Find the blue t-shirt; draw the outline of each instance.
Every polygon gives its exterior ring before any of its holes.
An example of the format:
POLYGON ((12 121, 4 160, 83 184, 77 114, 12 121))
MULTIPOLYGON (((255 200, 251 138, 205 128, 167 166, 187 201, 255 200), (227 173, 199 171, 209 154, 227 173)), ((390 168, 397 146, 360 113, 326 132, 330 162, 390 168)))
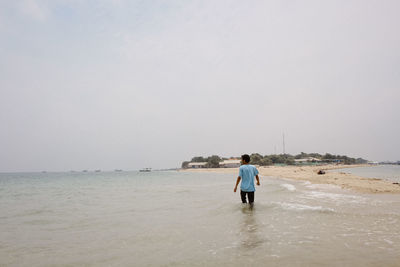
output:
POLYGON ((258 171, 255 166, 247 164, 243 164, 245 165, 241 165, 239 169, 239 175, 241 178, 241 190, 247 192, 253 192, 255 191, 254 180, 255 176, 258 175, 258 171))

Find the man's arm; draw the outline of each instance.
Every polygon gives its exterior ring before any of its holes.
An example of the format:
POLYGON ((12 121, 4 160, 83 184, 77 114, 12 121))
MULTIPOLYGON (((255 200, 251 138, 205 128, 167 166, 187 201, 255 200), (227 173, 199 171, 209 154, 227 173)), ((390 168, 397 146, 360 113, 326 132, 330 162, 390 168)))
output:
POLYGON ((238 185, 241 179, 241 178, 242 177, 238 176, 234 190, 235 193, 237 190, 238 185))
POLYGON ((260 186, 259 176, 257 175, 255 176, 257 181, 257 185, 260 186))

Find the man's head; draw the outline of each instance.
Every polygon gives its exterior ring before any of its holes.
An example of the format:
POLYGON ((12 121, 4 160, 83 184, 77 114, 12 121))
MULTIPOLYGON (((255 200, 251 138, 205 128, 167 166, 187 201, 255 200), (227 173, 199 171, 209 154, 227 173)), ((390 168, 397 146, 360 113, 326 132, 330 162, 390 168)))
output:
POLYGON ((245 154, 241 156, 242 162, 244 164, 248 164, 250 161, 250 156, 247 154, 245 154))

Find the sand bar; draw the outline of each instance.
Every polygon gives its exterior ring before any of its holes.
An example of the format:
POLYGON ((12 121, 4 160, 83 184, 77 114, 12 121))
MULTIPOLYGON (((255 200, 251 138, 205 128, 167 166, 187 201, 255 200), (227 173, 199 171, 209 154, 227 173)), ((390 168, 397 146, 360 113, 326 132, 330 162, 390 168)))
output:
MULTIPOLYGON (((322 166, 276 166, 260 167, 258 168, 261 176, 285 178, 295 180, 308 181, 314 184, 330 184, 339 186, 344 189, 348 189, 363 193, 400 193, 400 185, 396 184, 393 184, 393 182, 377 178, 366 178, 343 172, 336 172, 332 171, 322 175, 317 174, 319 170, 330 170, 348 168, 370 166, 368 165, 324 165, 322 166)), ((198 172, 207 172, 230 173, 237 175, 238 171, 238 168, 212 168, 206 169, 187 169, 183 171, 198 172)))

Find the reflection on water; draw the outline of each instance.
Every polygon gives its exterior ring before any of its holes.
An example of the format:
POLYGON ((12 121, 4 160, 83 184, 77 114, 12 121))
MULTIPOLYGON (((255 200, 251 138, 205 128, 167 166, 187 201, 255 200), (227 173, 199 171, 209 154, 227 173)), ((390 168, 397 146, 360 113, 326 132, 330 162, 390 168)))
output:
POLYGON ((241 236, 240 248, 245 249, 253 249, 258 247, 262 245, 266 241, 261 232, 260 231, 260 226, 257 220, 257 212, 255 206, 256 205, 242 204, 241 210, 243 214, 243 218, 240 224, 241 229, 240 230, 240 238, 241 236))

